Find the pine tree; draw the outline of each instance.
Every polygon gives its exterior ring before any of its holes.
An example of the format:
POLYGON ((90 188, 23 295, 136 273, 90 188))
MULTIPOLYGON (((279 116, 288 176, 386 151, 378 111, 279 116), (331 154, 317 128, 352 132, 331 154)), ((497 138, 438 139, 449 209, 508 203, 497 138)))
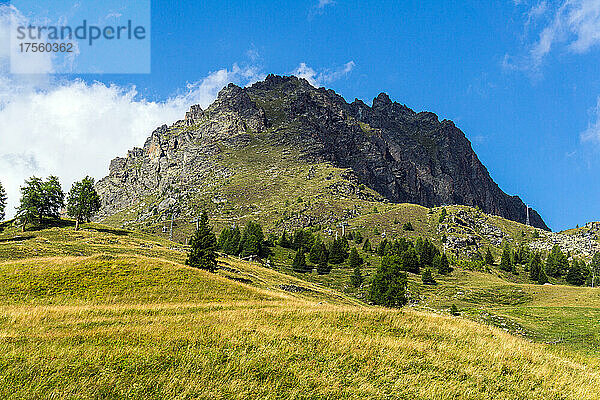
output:
POLYGON ((429 239, 424 239, 419 237, 415 244, 415 249, 418 255, 421 267, 432 266, 435 255, 440 254, 439 250, 435 246, 429 239))
POLYGON ((329 261, 333 264, 339 264, 343 263, 348 256, 347 252, 344 250, 343 239, 339 238, 333 241, 331 248, 329 252, 329 261))
POLYGON ((354 268, 359 267, 362 265, 363 261, 355 247, 354 246, 350 252, 349 259, 349 264, 350 268, 354 268))
POLYGON ((317 266, 317 273, 321 275, 328 274, 331 270, 331 268, 328 262, 327 252, 324 248, 324 251, 321 252, 319 260, 317 266))
POLYGON ((597 279, 600 275, 600 252, 596 252, 592 258, 592 259, 589 266, 591 277, 591 285, 592 287, 596 287, 597 283, 597 279))
POLYGON ((408 231, 414 231, 414 229, 411 222, 409 221, 407 222, 403 225, 403 230, 408 231))
POLYGON ((75 230, 79 230, 79 225, 81 221, 89 222, 95 213, 99 210, 101 205, 99 196, 94 187, 94 179, 88 176, 87 176, 80 181, 74 182, 67 196, 67 211, 70 216, 76 218, 76 225, 75 230))
POLYGON ((386 247, 388 243, 388 241, 389 240, 385 239, 378 244, 377 249, 376 251, 377 255, 382 256, 386 255, 386 247))
POLYGON ((4 220, 5 216, 6 201, 7 199, 5 190, 3 186, 0 181, 0 221, 4 220))
POLYGON ((540 284, 543 284, 548 283, 548 276, 547 276, 544 268, 542 264, 540 270, 537 281, 539 285, 540 284))
POLYGON ((494 265, 494 258, 489 247, 488 246, 485 256, 485 261, 486 265, 490 265, 490 266, 494 265))
POLYGON ((567 256, 563 253, 558 245, 555 245, 548 256, 546 262, 546 273, 550 276, 558 278, 565 275, 569 266, 568 260, 567 256))
POLYGON ((203 213, 200 218, 198 228, 190 240, 190 249, 185 263, 189 266, 214 272, 217 267, 216 255, 215 250, 217 246, 217 243, 215 235, 210 227, 207 214, 203 213))
POLYGON ((297 229, 294 235, 292 246, 295 250, 302 248, 306 251, 310 250, 315 240, 314 235, 310 232, 303 229, 297 229))
POLYGON ((64 207, 64 193, 62 190, 58 177, 54 176, 49 176, 46 181, 42 183, 42 203, 41 216, 45 217, 54 218, 54 219, 59 218, 61 208, 64 207))
POLYGON ((25 229, 25 225, 37 219, 40 224, 44 218, 58 218, 60 210, 64 205, 64 194, 60 185, 58 178, 54 176, 49 176, 45 182, 39 178, 33 177, 25 181, 25 186, 21 187, 21 198, 20 205, 17 209, 17 217, 23 225, 23 230, 25 229))
POLYGON ((41 222, 43 206, 43 194, 42 187, 43 181, 35 176, 25 181, 25 185, 21 189, 21 195, 20 204, 17 210, 17 217, 23 226, 24 231, 26 224, 31 223, 37 219, 41 222))
POLYGON ((354 267, 352 277, 351 275, 350 284, 356 288, 360 287, 363 281, 363 277, 361 271, 360 265, 359 264, 354 267))
POLYGON ((294 259, 292 267, 294 272, 303 273, 309 272, 309 268, 308 268, 306 263, 305 254, 302 248, 298 250, 294 259))
POLYGON ((354 242, 357 244, 361 244, 363 240, 363 237, 360 231, 356 231, 354 234, 354 242))
POLYGON ((240 254, 240 248, 241 234, 239 229, 236 225, 235 227, 228 227, 224 228, 219 236, 218 242, 218 246, 221 251, 227 254, 237 256, 240 254))
POLYGON ((263 248, 264 236, 261 225, 252 221, 248 221, 245 227, 241 237, 240 244, 240 249, 242 257, 255 256, 260 256, 264 254, 263 248))
POLYGON ((309 261, 314 264, 318 264, 319 261, 321 257, 321 253, 326 251, 326 249, 319 236, 317 238, 312 246, 310 250, 309 257, 309 261))
POLYGON ((285 231, 282 234, 280 239, 279 240, 279 245, 284 248, 290 248, 291 246, 291 244, 289 240, 285 231))
POLYGON ((541 255, 537 252, 536 252, 531 255, 531 257, 529 263, 529 267, 528 267, 530 275, 530 279, 533 281, 538 281, 542 267, 541 255))
POLYGON ((421 276, 423 284, 430 285, 435 285, 436 283, 432 275, 431 269, 429 268, 425 268, 424 270, 423 268, 422 276, 421 276))
POLYGON ((368 238, 366 238, 364 243, 362 249, 364 252, 368 253, 372 252, 372 249, 371 244, 368 238))
POLYGON ((450 265, 447 257, 445 253, 444 253, 440 255, 436 255, 434 258, 434 264, 437 269, 438 269, 438 273, 442 275, 446 275, 450 274, 453 270, 453 269, 450 265))
POLYGON ((439 223, 443 223, 447 215, 447 212, 445 208, 442 208, 442 209, 439 219, 439 223))
POLYGON ((587 276, 586 266, 584 262, 580 262, 573 258, 572 264, 566 276, 566 282, 572 285, 579 286, 583 285, 585 283, 587 276))
POLYGON ((501 255, 500 269, 501 269, 508 272, 512 272, 513 269, 511 255, 512 252, 507 242, 504 246, 502 256, 501 255))
POLYGON ((372 303, 389 307, 398 307, 406 304, 407 300, 406 293, 407 277, 406 273, 400 271, 400 264, 396 256, 386 256, 382 258, 381 264, 377 271, 373 277, 368 295, 368 298, 372 303))
POLYGON ((420 270, 419 259, 416 252, 414 248, 411 247, 402 253, 401 257, 402 263, 402 269, 408 272, 418 274, 420 270))

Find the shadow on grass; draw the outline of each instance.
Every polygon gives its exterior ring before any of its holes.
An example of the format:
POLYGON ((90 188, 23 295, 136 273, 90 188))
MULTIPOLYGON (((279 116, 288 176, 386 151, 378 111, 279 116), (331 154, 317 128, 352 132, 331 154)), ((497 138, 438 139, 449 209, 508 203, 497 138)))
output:
POLYGON ((110 228, 89 227, 86 227, 86 229, 94 230, 100 232, 104 233, 108 233, 120 236, 128 236, 130 232, 125 230, 114 229, 110 228))
POLYGON ((63 228, 75 226, 75 222, 70 220, 62 219, 52 219, 48 218, 37 222, 31 223, 26 226, 24 230, 25 232, 32 231, 37 231, 45 229, 53 228, 57 227, 58 228, 63 228))
POLYGON ((13 242, 23 241, 35 238, 35 235, 29 235, 25 236, 16 236, 9 238, 4 238, 0 239, 0 243, 13 242))

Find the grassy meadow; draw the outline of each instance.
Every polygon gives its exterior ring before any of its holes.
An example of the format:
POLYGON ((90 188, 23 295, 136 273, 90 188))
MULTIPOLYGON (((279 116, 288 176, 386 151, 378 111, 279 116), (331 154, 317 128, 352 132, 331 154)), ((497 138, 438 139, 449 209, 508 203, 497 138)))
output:
MULTIPOLYGON (((600 297, 593 289, 508 283, 501 275, 458 270, 446 278, 438 277, 437 287, 421 287, 416 275, 410 278, 411 291, 420 292, 421 303, 399 310, 368 306, 353 293, 315 274, 295 275, 231 258, 220 258, 220 270, 214 274, 184 266, 184 247, 157 237, 90 224, 76 233, 70 225, 22 233, 5 224, 0 235, 0 399, 216 399, 225 398, 306 399, 310 398, 481 399, 598 399, 600 368, 593 346, 599 333, 593 322, 600 312, 600 297), (513 332, 514 323, 527 332, 545 332, 551 338, 563 336, 562 342, 513 332), (591 332, 587 339, 566 340, 565 330, 575 333, 591 332), (462 316, 451 316, 443 311, 451 302, 458 305, 462 316)), ((343 267, 333 271, 341 282, 348 273, 343 267)))

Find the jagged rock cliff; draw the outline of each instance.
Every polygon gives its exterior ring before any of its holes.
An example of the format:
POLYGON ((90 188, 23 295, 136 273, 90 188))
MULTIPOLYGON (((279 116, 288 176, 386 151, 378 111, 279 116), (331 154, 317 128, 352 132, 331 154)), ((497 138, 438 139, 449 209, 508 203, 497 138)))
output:
MULTIPOLYGON (((375 98, 371 107, 359 100, 349 103, 331 90, 313 88, 305 79, 270 75, 264 80, 244 89, 231 84, 220 92, 216 101, 205 110, 194 105, 184 118, 170 127, 165 125, 155 130, 142 147, 131 150, 125 158, 117 158, 111 162, 110 175, 98 182, 97 186, 102 198, 101 216, 107 216, 134 205, 143 198, 154 198, 159 211, 175 203, 188 204, 180 200, 182 195, 188 196, 209 180, 225 179, 235 173, 232 168, 215 161, 223 146, 243 150, 258 134, 266 137, 271 145, 297 149, 299 159, 309 163, 327 163, 350 171, 353 179, 377 192, 390 202, 407 202, 430 206, 453 204, 477 206, 486 212, 524 223, 526 218, 526 207, 519 197, 506 195, 495 183, 472 149, 470 143, 461 130, 448 120, 439 121, 435 114, 428 112, 417 113, 405 106, 391 101, 384 92, 375 98)), ((530 221, 533 226, 548 229, 537 212, 530 210, 530 221)))

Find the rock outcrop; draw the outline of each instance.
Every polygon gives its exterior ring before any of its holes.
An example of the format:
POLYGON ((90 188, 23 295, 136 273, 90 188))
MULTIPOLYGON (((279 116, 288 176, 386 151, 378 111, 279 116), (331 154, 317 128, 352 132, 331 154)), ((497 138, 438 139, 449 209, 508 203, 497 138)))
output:
MULTIPOLYGON (((97 187, 102 199, 101 216, 108 216, 133 205, 141 199, 155 197, 161 204, 165 199, 181 197, 194 191, 207 179, 224 178, 233 173, 228 167, 215 163, 212 157, 220 152, 220 143, 242 150, 256 134, 267 135, 275 145, 291 146, 299 151, 301 159, 311 163, 322 162, 351 170, 359 183, 373 189, 391 202, 407 202, 430 206, 460 204, 479 207, 482 211, 524 223, 526 218, 526 207, 519 197, 506 195, 495 183, 472 149, 464 133, 448 120, 439 121, 435 114, 428 112, 415 112, 404 105, 394 102, 384 93, 376 97, 371 107, 359 100, 349 103, 331 90, 313 87, 305 79, 270 75, 264 80, 244 89, 231 84, 220 92, 217 99, 205 111, 194 105, 182 120, 169 127, 163 125, 153 132, 142 148, 135 148, 124 158, 117 158, 111 162, 110 175, 98 182, 97 187)), ((547 226, 537 212, 530 210, 531 225, 548 230, 547 226)))

